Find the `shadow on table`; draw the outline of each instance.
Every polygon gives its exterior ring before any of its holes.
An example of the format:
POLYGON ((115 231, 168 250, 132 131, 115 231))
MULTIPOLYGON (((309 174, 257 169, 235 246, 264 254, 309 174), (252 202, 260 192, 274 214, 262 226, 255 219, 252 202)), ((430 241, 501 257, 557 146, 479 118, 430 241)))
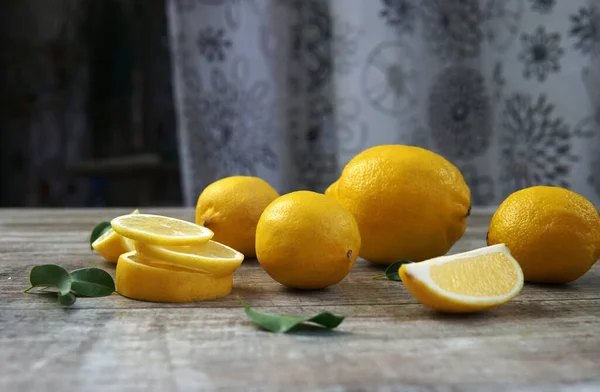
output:
MULTIPOLYGON (((318 337, 337 338, 346 337, 354 334, 351 332, 335 329, 329 329, 321 327, 308 325, 300 325, 285 334, 295 336, 318 337)), ((267 330, 262 329, 258 327, 259 330, 265 331, 267 330)))

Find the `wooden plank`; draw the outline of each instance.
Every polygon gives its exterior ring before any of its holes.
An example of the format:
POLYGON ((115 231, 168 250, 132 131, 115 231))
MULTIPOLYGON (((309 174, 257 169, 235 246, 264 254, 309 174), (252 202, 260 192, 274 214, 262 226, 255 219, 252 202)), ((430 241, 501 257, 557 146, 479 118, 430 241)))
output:
MULTIPOLYGON (((551 303, 541 304, 534 311, 547 308, 547 317, 538 317, 533 312, 526 318, 506 307, 492 316, 463 317, 441 317, 416 305, 380 307, 374 315, 350 318, 339 332, 315 333, 301 332, 285 336, 259 331, 243 318, 240 310, 180 309, 78 310, 50 309, 39 313, 1 312, 0 323, 15 333, 3 335, 0 361, 3 365, 1 387, 25 386, 29 389, 45 386, 49 390, 63 382, 87 390, 115 390, 135 385, 144 389, 153 387, 164 390, 174 385, 187 390, 221 388, 242 389, 246 386, 287 390, 301 387, 322 388, 337 386, 348 387, 361 385, 366 389, 379 386, 471 386, 538 383, 542 384, 580 382, 596 379, 599 373, 598 355, 600 344, 595 335, 600 323, 591 320, 590 311, 598 309, 599 301, 568 301, 557 308, 551 303), (503 319, 503 328, 492 328, 498 319, 503 319), (30 378, 32 372, 46 375, 41 378, 30 378), (568 311, 569 319, 560 315, 560 311, 568 311), (585 323, 587 329, 576 328, 578 323, 585 323)), ((342 311, 338 306, 327 310, 342 311)))
MULTIPOLYGON (((417 304, 416 300, 400 283, 384 280, 372 280, 372 276, 381 273, 381 269, 361 260, 347 278, 339 284, 325 290, 304 292, 287 289, 271 279, 260 267, 255 260, 247 260, 235 274, 233 294, 220 300, 188 304, 162 304, 134 301, 115 295, 109 298, 79 299, 75 307, 90 308, 178 308, 199 307, 206 308, 235 307, 239 305, 235 297, 239 296, 258 306, 282 307, 295 306, 327 306, 344 305, 348 306, 365 305, 392 305, 417 304)), ((10 300, 0 303, 0 309, 51 309, 55 307, 54 303, 38 296, 23 295, 22 290, 28 286, 28 272, 32 265, 47 263, 56 263, 70 270, 87 266, 103 268, 114 276, 115 268, 114 264, 98 260, 97 256, 88 253, 84 256, 76 253, 55 253, 56 257, 49 257, 43 252, 35 253, 20 253, 0 254, 0 292, 10 300), (12 266, 15 260, 23 261, 20 266, 12 266), (31 260, 32 264, 24 263, 26 259, 31 260)), ((541 301, 588 300, 600 300, 598 285, 600 278, 600 266, 596 266, 592 271, 573 284, 561 286, 535 285, 526 285, 521 294, 505 307, 520 304, 535 309, 535 303, 541 301)))
MULTIPOLYGON (((468 316, 438 314, 419 304, 398 282, 371 279, 382 268, 360 260, 348 278, 331 289, 308 292, 289 290, 271 280, 254 260, 246 260, 236 274, 233 294, 221 300, 188 304, 158 304, 130 300, 116 295, 104 298, 81 299, 71 308, 61 309, 53 298, 23 294, 31 265, 54 262, 71 269, 87 266, 102 267, 114 276, 114 266, 90 252, 87 237, 93 224, 131 210, 0 210, 0 390, 59 390, 66 386, 90 391, 157 390, 337 390, 525 390, 529 391, 568 390, 600 390, 600 289, 600 266, 569 286, 527 285, 519 297, 497 310, 468 316), (238 295, 260 310, 273 313, 304 314, 327 310, 349 316, 337 331, 301 330, 289 335, 276 335, 258 329, 247 319, 234 296, 238 295)), ((474 211, 474 222, 452 253, 484 245, 489 211, 474 211)), ((192 220, 194 210, 162 209, 151 211, 192 220)))

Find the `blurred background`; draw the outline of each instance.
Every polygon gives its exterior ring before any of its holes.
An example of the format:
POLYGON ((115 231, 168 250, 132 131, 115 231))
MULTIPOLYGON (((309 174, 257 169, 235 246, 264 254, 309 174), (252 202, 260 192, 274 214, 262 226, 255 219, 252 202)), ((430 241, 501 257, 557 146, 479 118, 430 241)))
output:
POLYGON ((193 205, 202 188, 216 179, 234 174, 259 175, 282 192, 299 189, 325 190, 353 155, 373 145, 393 143, 416 145, 436 151, 460 167, 473 192, 473 205, 496 205, 516 189, 539 184, 565 186, 600 204, 600 1, 593 0, 1 0, 0 9, 0 206, 134 206, 193 205))

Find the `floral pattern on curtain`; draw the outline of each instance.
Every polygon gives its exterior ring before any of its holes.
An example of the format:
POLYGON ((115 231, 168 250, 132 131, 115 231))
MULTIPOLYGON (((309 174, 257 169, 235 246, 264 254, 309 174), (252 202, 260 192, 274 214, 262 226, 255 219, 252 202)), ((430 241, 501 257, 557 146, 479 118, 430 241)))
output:
POLYGON ((472 190, 474 205, 496 205, 516 189, 539 184, 565 186, 600 204, 600 7, 594 0, 372 0, 170 0, 168 7, 174 69, 175 99, 186 204, 192 205, 203 186, 226 175, 245 174, 261 176, 283 192, 298 189, 322 190, 336 178, 344 164, 358 152, 377 144, 398 143, 421 146, 440 153, 460 168, 472 190))

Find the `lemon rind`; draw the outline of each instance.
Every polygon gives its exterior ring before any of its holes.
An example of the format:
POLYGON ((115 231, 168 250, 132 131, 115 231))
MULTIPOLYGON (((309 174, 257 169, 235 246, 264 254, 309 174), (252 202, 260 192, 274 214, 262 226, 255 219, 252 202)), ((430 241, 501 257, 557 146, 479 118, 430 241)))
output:
POLYGON ((439 295, 443 296, 458 302, 471 305, 488 305, 506 302, 518 295, 523 286, 524 277, 521 267, 517 261, 512 255, 508 247, 504 244, 497 244, 495 245, 480 248, 466 252, 438 257, 421 262, 405 265, 406 274, 415 280, 430 288, 439 295), (519 284, 515 285, 509 293, 499 296, 478 297, 458 294, 445 290, 438 286, 431 277, 429 271, 431 266, 445 263, 453 260, 488 254, 501 253, 507 257, 513 264, 518 275, 517 280, 519 284))

